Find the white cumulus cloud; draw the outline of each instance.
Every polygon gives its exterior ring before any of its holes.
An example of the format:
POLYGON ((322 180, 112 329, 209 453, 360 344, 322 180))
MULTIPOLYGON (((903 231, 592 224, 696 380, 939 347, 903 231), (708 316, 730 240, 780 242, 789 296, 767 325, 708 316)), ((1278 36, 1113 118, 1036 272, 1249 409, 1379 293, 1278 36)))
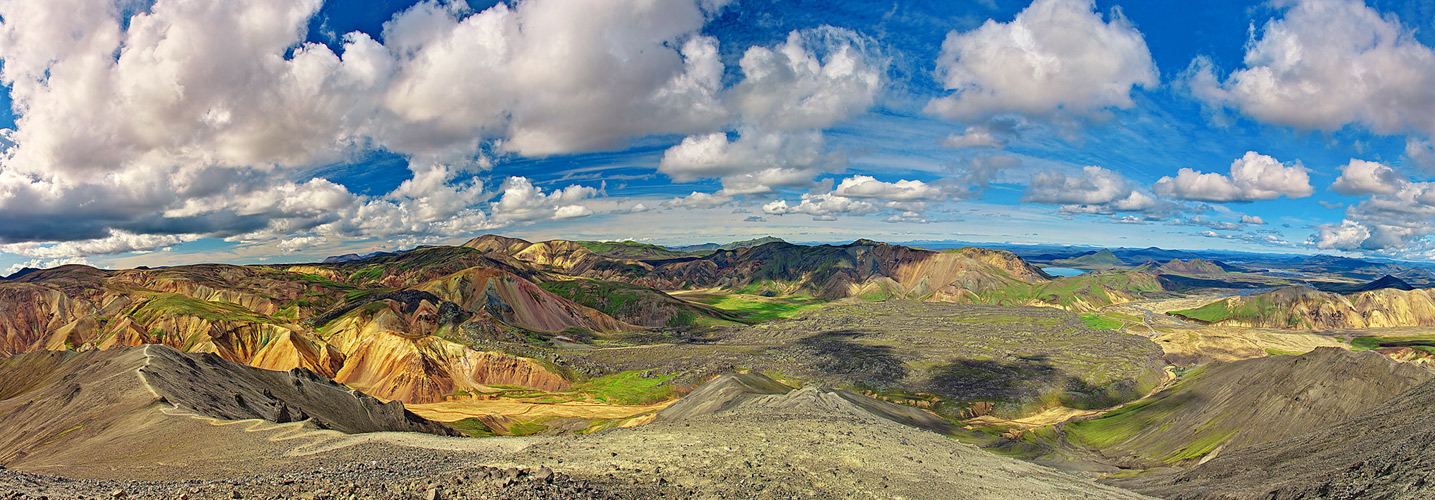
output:
POLYGON ((1307 169, 1298 164, 1288 166, 1269 156, 1251 151, 1232 162, 1230 174, 1206 173, 1183 167, 1175 177, 1161 177, 1154 186, 1154 190, 1161 195, 1187 200, 1237 202, 1274 199, 1282 196, 1298 198, 1309 196, 1313 193, 1307 169))
POLYGON ((1222 80, 1215 73, 1209 60, 1197 59, 1190 85, 1195 95, 1215 104, 1233 107, 1260 121, 1311 129, 1336 130, 1348 124, 1359 124, 1381 133, 1417 131, 1427 135, 1435 134, 1435 51, 1417 41, 1412 30, 1401 25, 1395 17, 1384 16, 1360 0, 1285 0, 1275 4, 1285 9, 1282 16, 1266 23, 1259 31, 1253 30, 1244 59, 1245 67, 1232 72, 1222 80))
POLYGON ((832 190, 832 194, 848 198, 872 198, 888 201, 919 201, 938 200, 943 198, 942 190, 934 186, 919 180, 900 180, 890 183, 877 180, 870 176, 856 175, 843 180, 832 190))
POLYGON ((1005 111, 1037 116, 1059 113, 1075 116, 1095 114, 1107 108, 1128 108, 1134 105, 1129 94, 1135 86, 1153 87, 1158 84, 1158 73, 1142 34, 1117 10, 1113 10, 1105 21, 1091 0, 1037 0, 1007 23, 989 20, 973 31, 949 33, 937 61, 937 74, 943 86, 954 94, 929 101, 926 111, 955 120, 981 119, 1005 111))
POLYGON ((843 171, 846 166, 846 156, 828 151, 822 130, 868 110, 882 87, 888 61, 875 50, 875 43, 849 30, 828 27, 792 32, 786 41, 774 48, 754 47, 748 49, 739 63, 745 77, 729 92, 738 116, 735 141, 722 131, 690 136, 665 152, 658 170, 680 183, 705 178, 720 178, 728 194, 768 193, 776 187, 798 187, 808 185, 817 174, 843 171))
POLYGON ((1393 194, 1399 190, 1405 181, 1393 168, 1380 163, 1356 159, 1352 159, 1349 163, 1341 167, 1341 176, 1331 185, 1331 189, 1340 194, 1352 195, 1393 194))

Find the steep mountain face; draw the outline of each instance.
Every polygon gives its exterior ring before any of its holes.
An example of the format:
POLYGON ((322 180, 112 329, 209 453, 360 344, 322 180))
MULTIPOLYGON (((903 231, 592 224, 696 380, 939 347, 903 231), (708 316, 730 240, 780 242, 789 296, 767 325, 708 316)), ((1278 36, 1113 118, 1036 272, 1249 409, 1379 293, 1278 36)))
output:
MULTIPOLYGON (((1415 499, 1435 497, 1435 483, 1429 480, 1435 460, 1435 411, 1435 379, 1419 385, 1351 418, 1340 419, 1329 425, 1299 432, 1289 438, 1226 452, 1194 468, 1167 474, 1148 474, 1108 482, 1130 489, 1172 500, 1340 499, 1376 498, 1415 499)), ((1337 397, 1362 397, 1354 394, 1342 394, 1337 397)))
POLYGON ((603 332, 634 328, 602 313, 550 293, 504 268, 467 268, 396 290, 354 284, 379 282, 406 283, 464 263, 500 261, 473 250, 432 248, 361 262, 321 266, 260 267, 208 265, 114 272, 75 268, 31 272, 23 281, 0 284, 0 353, 160 344, 184 351, 214 353, 227 360, 275 370, 302 368, 348 383, 383 398, 431 403, 457 391, 495 384, 564 390, 569 382, 549 366, 530 359, 474 349, 453 340, 518 329, 536 332, 603 332))
POLYGON ((160 270, 135 270, 106 273, 104 278, 78 285, 70 276, 58 276, 52 284, 42 273, 33 273, 28 283, 0 283, 0 305, 7 314, 0 315, 1 350, 7 354, 43 349, 86 348, 161 343, 185 350, 221 353, 228 358, 248 363, 275 340, 271 359, 287 349, 306 353, 304 367, 332 375, 335 369, 312 345, 315 339, 288 321, 336 300, 334 292, 300 280, 287 281, 280 273, 254 268, 208 265, 160 270))
POLYGON ((1071 442, 1097 450, 1123 466, 1145 468, 1187 463, 1239 449, 1288 438, 1322 426, 1336 424, 1378 406, 1393 397, 1435 377, 1435 372, 1423 367, 1399 363, 1375 352, 1354 352, 1338 348, 1320 348, 1302 355, 1259 358, 1229 363, 1215 362, 1186 375, 1177 385, 1100 418, 1066 424, 1064 431, 1071 442))
POLYGON ((491 269, 471 268, 415 287, 416 290, 432 293, 441 300, 456 304, 461 310, 474 312, 488 319, 534 331, 559 332, 570 329, 597 331, 614 331, 632 328, 605 314, 550 293, 538 286, 511 273, 491 269))
POLYGON ((548 390, 567 390, 569 381, 537 361, 496 352, 480 352, 447 339, 466 331, 494 331, 510 327, 542 332, 561 332, 572 329, 602 332, 634 328, 602 313, 550 293, 510 273, 489 269, 473 268, 426 283, 406 291, 382 295, 346 311, 321 326, 324 340, 345 354, 346 362, 334 379, 382 397, 416 403, 435 402, 459 390, 467 390, 490 385, 513 385, 548 390))
POLYGON ((1296 329, 1364 328, 1435 325, 1435 298, 1431 289, 1407 290, 1388 288, 1344 295, 1300 287, 1289 287, 1257 295, 1229 297, 1195 309, 1170 312, 1174 316, 1203 323, 1237 326, 1296 329))

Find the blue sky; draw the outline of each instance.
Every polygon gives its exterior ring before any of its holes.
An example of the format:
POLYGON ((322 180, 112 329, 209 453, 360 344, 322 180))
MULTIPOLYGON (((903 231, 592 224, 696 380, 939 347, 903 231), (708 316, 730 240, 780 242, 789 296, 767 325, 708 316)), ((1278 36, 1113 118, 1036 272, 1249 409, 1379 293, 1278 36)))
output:
POLYGON ((1345 254, 1435 260, 1435 150, 1430 147, 1435 118, 1435 2, 1316 0, 1257 2, 1096 1, 857 2, 544 0, 497 2, 262 0, 248 2, 0 1, 0 80, 5 86, 0 165, 0 271, 73 262, 113 267, 204 262, 295 262, 337 254, 454 243, 488 232, 530 238, 629 239, 677 245, 775 235, 796 241, 949 240, 1345 254))

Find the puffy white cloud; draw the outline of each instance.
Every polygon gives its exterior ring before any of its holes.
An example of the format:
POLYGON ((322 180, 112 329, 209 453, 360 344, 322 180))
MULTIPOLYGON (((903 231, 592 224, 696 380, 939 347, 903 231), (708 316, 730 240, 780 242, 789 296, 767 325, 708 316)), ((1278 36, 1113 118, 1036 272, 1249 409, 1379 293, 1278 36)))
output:
POLYGON ((899 180, 895 182, 880 181, 871 176, 855 175, 841 181, 828 192, 810 192, 801 196, 795 205, 783 199, 772 201, 762 207, 764 213, 771 215, 802 214, 811 215, 817 220, 835 220, 837 216, 869 214, 885 209, 897 212, 888 222, 906 221, 911 222, 922 220, 921 212, 927 209, 927 202, 947 198, 943 188, 917 180, 899 180))
POLYGON ((1241 220, 1242 224, 1260 225, 1264 225, 1267 223, 1260 216, 1242 215, 1241 220))
POLYGON ((726 119, 726 111, 717 98, 723 71, 714 39, 697 35, 707 18, 696 3, 688 1, 661 2, 538 0, 518 3, 512 10, 502 4, 462 19, 446 6, 427 2, 397 17, 386 26, 385 39, 399 66, 383 98, 383 108, 400 119, 393 141, 397 151, 417 153, 453 144, 462 145, 473 137, 502 135, 504 149, 526 155, 544 155, 615 147, 631 136, 705 130, 726 119))
POLYGON ((694 191, 688 196, 675 198, 663 203, 664 207, 674 208, 676 207, 693 209, 698 208, 712 208, 730 204, 734 201, 733 197, 722 192, 712 193, 703 193, 694 191))
POLYGON ((1352 159, 1348 164, 1341 167, 1341 176, 1331 185, 1331 189, 1340 194, 1352 195, 1393 194, 1399 190, 1405 181, 1401 176, 1390 167, 1380 163, 1356 159, 1352 159))
POLYGON ((1350 251, 1362 249, 1362 245, 1371 235, 1369 229, 1360 223, 1344 219, 1340 225, 1328 224, 1316 226, 1318 233, 1311 238, 1314 243, 1319 249, 1333 249, 1350 251))
POLYGON ((764 205, 763 212, 770 215, 804 214, 813 216, 815 220, 834 220, 841 215, 858 215, 872 213, 878 210, 877 206, 869 202, 836 195, 832 193, 804 194, 797 205, 789 205, 786 200, 777 200, 764 205))
POLYGON ((1107 108, 1128 108, 1134 105, 1129 94, 1134 86, 1152 87, 1158 83, 1158 73, 1142 34, 1115 9, 1106 22, 1090 0, 1037 0, 1006 24, 989 20, 976 29, 965 33, 950 32, 937 59, 938 76, 944 87, 954 94, 929 101, 926 111, 956 120, 979 119, 1007 111, 1031 115, 1065 114, 1076 116, 1095 114, 1107 108))
POLYGON ((1022 202, 1055 205, 1104 205, 1127 199, 1131 196, 1133 189, 1125 177, 1113 171, 1097 166, 1085 166, 1080 176, 1069 176, 1060 171, 1052 170, 1036 173, 1032 178, 1022 198, 1022 202))
POLYGON ((899 180, 893 183, 879 181, 870 176, 856 175, 843 180, 833 189, 831 194, 848 198, 872 198, 888 201, 915 201, 938 200, 944 198, 942 190, 937 187, 918 180, 899 180))
POLYGON ((1179 212, 1182 208, 1168 201, 1158 199, 1134 188, 1130 181, 1119 173, 1097 166, 1088 166, 1083 168, 1080 175, 1072 176, 1058 170, 1047 170, 1033 175, 1021 199, 1022 203, 1032 203, 1052 205, 1061 205, 1059 212, 1069 214, 1112 214, 1118 212, 1137 212, 1152 215, 1166 215, 1179 212))
POLYGON ((808 186, 816 175, 846 169, 846 156, 828 151, 821 130, 869 109, 883 83, 887 61, 874 50, 875 43, 848 30, 828 27, 794 32, 777 48, 751 47, 739 62, 745 76, 730 92, 738 116, 738 138, 732 141, 724 131, 690 136, 665 152, 658 170, 680 183, 705 178, 721 178, 727 194, 768 193, 774 188, 808 186))
POLYGON ((94 239, 69 241, 47 244, 29 242, 0 245, 0 252, 44 259, 60 259, 132 252, 147 252, 177 245, 185 241, 197 239, 193 236, 136 234, 122 231, 113 231, 108 237, 94 239))
POLYGON ((1404 182, 1395 193, 1375 195, 1349 207, 1340 226, 1330 225, 1317 226, 1318 232, 1310 238, 1318 247, 1350 250, 1359 249, 1399 253, 1405 247, 1418 239, 1435 233, 1435 183, 1417 182, 1404 182))
POLYGON ((287 238, 279 242, 277 246, 283 253, 293 253, 327 242, 326 237, 315 235, 308 236, 300 236, 287 238))
POLYGON ((731 142, 724 132, 686 137, 677 145, 665 151, 658 170, 678 182, 689 182, 705 178, 722 178, 726 190, 734 194, 770 192, 772 187, 785 186, 794 187, 809 184, 814 176, 821 173, 840 171, 846 167, 845 157, 828 152, 821 131, 811 131, 796 133, 763 133, 747 128, 737 140, 731 142))
POLYGON ((941 142, 944 147, 956 148, 988 147, 1001 149, 1005 147, 1005 142, 995 136, 988 127, 980 126, 971 126, 966 128, 962 134, 954 134, 950 135, 941 142))
POLYGON ((590 208, 580 205, 567 205, 561 206, 556 209, 552 218, 556 220, 586 217, 594 213, 590 208))
POLYGON ((1274 199, 1283 196, 1294 198, 1309 196, 1313 193, 1307 169, 1298 164, 1287 166, 1272 157, 1251 151, 1232 163, 1230 176, 1214 173, 1204 173, 1187 168, 1180 169, 1176 177, 1161 177, 1154 186, 1154 190, 1159 194, 1180 199, 1222 202, 1264 200, 1274 199))
POLYGON ((499 223, 524 222, 542 219, 560 219, 591 215, 592 211, 575 203, 578 201, 598 195, 597 188, 574 185, 545 194, 541 188, 535 186, 525 177, 509 177, 501 188, 502 194, 499 199, 491 204, 492 218, 499 223))
POLYGON ((876 50, 876 43, 852 31, 833 27, 822 28, 792 32, 784 43, 772 49, 758 46, 748 49, 738 63, 745 77, 731 91, 734 104, 746 122, 768 132, 792 132, 824 128, 863 112, 871 107, 882 86, 887 62, 876 50))
POLYGON ((1265 122, 1312 129, 1335 130, 1349 124, 1360 124, 1382 134, 1412 130, 1435 135, 1435 52, 1420 43, 1396 18, 1382 15, 1359 0, 1288 0, 1276 3, 1286 9, 1282 17, 1268 21, 1257 34, 1254 29, 1244 59, 1245 66, 1220 81, 1207 60, 1197 60, 1190 86, 1194 94, 1212 103, 1231 106, 1252 117, 1265 122))

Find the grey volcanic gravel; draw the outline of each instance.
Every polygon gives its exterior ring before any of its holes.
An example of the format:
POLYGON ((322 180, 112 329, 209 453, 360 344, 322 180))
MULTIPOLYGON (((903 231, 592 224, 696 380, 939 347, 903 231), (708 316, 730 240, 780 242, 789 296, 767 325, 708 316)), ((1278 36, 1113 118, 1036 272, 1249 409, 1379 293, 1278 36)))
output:
POLYGON ((599 484, 555 472, 547 468, 503 468, 480 466, 466 466, 448 471, 426 470, 440 464, 417 462, 400 456, 386 461, 358 462, 335 467, 217 481, 146 482, 74 479, 0 469, 0 500, 25 499, 96 499, 125 498, 148 499, 294 499, 332 500, 355 499, 408 500, 419 499, 619 499, 667 496, 659 485, 626 484, 621 494, 599 484))

